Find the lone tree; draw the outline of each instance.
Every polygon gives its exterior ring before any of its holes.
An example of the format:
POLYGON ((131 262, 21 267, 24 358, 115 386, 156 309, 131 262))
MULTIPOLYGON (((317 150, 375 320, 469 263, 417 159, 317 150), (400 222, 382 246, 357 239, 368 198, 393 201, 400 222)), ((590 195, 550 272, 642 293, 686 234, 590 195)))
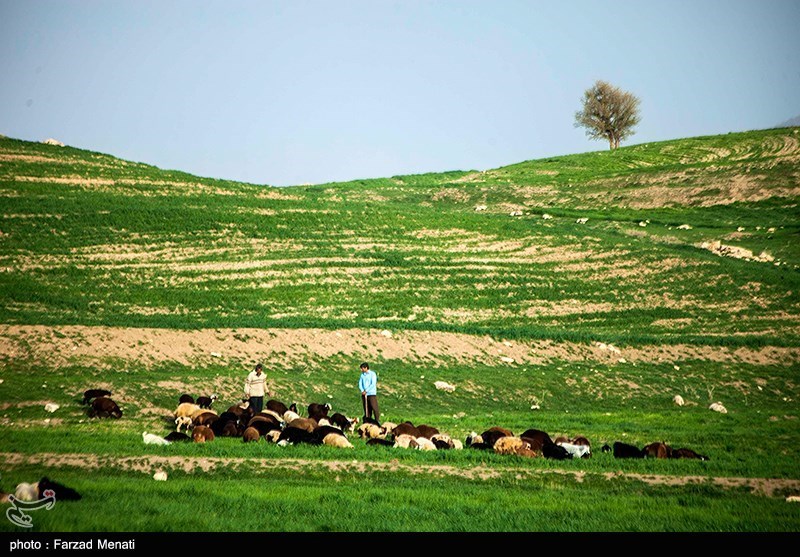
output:
POLYGON ((635 133, 633 127, 640 122, 639 107, 640 100, 635 96, 618 88, 602 80, 598 80, 592 87, 584 92, 583 109, 575 113, 575 127, 585 127, 587 136, 593 139, 607 139, 612 150, 618 148, 621 140, 635 133))

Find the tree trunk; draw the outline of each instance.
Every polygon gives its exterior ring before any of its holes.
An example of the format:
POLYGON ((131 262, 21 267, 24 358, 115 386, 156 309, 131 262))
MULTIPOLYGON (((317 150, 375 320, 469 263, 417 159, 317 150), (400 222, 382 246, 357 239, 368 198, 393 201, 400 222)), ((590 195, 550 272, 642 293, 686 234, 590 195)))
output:
POLYGON ((613 134, 609 134, 608 137, 610 150, 612 150, 614 149, 615 141, 613 134))

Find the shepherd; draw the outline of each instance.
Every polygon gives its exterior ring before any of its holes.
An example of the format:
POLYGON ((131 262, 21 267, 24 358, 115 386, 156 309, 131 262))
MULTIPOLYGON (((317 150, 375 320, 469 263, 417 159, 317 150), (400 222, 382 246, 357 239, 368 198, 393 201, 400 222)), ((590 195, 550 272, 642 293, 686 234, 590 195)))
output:
POLYGON ((364 362, 360 364, 361 374, 358 385, 361 392, 362 399, 362 403, 364 410, 364 423, 372 417, 376 423, 380 423, 380 414, 378 406, 377 393, 377 376, 375 372, 371 370, 368 363, 364 362))

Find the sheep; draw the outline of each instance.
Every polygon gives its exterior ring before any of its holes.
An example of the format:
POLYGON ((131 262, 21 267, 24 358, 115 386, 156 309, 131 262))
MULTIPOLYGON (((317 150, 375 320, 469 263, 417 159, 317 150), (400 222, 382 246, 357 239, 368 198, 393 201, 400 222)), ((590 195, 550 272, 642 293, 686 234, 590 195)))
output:
POLYGON ((216 413, 212 411, 205 410, 197 413, 192 417, 192 422, 194 426, 203 425, 209 426, 213 424, 219 417, 216 413))
POLYGON ((157 435, 146 432, 142 432, 143 441, 145 444, 158 445, 169 445, 172 443, 157 435))
POLYGON ((530 450, 530 444, 518 437, 510 436, 503 436, 494 443, 493 449, 495 453, 504 455, 515 454, 520 449, 526 449, 530 450))
POLYGON ((281 427, 266 417, 260 416, 254 416, 247 424, 247 428, 254 428, 258 431, 260 435, 265 435, 269 432, 275 430, 281 430, 281 427))
POLYGON ((355 448, 346 437, 340 434, 334 433, 329 433, 322 438, 322 443, 325 445, 331 446, 339 448, 355 448))
POLYGON ((324 437, 328 435, 338 435, 347 438, 343 431, 338 428, 334 426, 328 425, 319 425, 313 432, 320 440, 324 441, 324 437))
POLYGON ((418 431, 419 431, 421 436, 426 438, 430 440, 433 436, 439 433, 439 430, 434 427, 425 424, 417 426, 418 431))
POLYGON ((201 410, 198 404, 185 402, 184 403, 180 403, 174 412, 174 418, 187 417, 191 418, 194 413, 201 410))
POLYGON ((24 482, 17 485, 14 496, 18 501, 35 501, 39 499, 39 493, 37 483, 28 483, 24 482))
POLYGON ((194 398, 190 395, 188 394, 184 394, 180 396, 179 400, 179 404, 188 403, 194 404, 195 402, 194 398))
MULTIPOLYGON (((393 434, 393 430, 398 425, 392 422, 386 421, 381 425, 382 424, 376 424, 384 428, 385 432, 388 434, 393 434)), ((358 422, 358 418, 353 419, 356 423, 358 422)))
POLYGON ((274 430, 267 432, 264 436, 265 440, 273 443, 277 443, 279 440, 280 434, 283 432, 280 430, 274 430))
POLYGON ((589 445, 578 445, 573 443, 567 442, 555 443, 562 447, 570 454, 572 458, 587 458, 591 457, 591 453, 589 445))
POLYGON ((112 395, 111 391, 104 389, 89 389, 84 392, 82 401, 81 402, 82 405, 88 405, 94 398, 103 397, 109 397, 112 395))
POLYGON ((656 458, 663 459, 670 458, 672 454, 672 448, 664 442, 654 442, 645 446, 642 451, 644 458, 656 458))
POLYGON ((417 438, 411 435, 407 434, 401 434, 394 437, 394 447, 401 448, 417 448, 418 445, 417 438))
POLYGON ((203 443, 213 441, 215 438, 214 432, 212 431, 210 427, 203 425, 199 425, 194 427, 192 431, 192 435, 194 443, 203 443))
POLYGON ((395 446, 395 442, 382 438, 372 438, 367 440, 366 445, 374 445, 387 446, 391 447, 395 446))
POLYGON ((346 432, 352 432, 359 421, 357 417, 352 419, 348 418, 348 417, 341 413, 337 412, 332 415, 328 418, 331 424, 346 432))
POLYGON ((304 443, 313 444, 321 444, 321 441, 313 432, 303 428, 288 425, 280 434, 278 438, 278 443, 283 445, 288 444, 304 443))
POLYGON ((680 459, 678 458, 698 459, 704 461, 708 461, 710 457, 696 453, 694 450, 686 448, 680 448, 672 451, 671 458, 680 459))
POLYGON ((616 458, 643 458, 644 454, 642 450, 630 444, 619 442, 613 442, 613 456, 616 458))
POLYGON ((488 430, 484 431, 480 436, 483 442, 493 447, 497 440, 503 437, 509 436, 513 437, 513 433, 509 430, 503 428, 497 427, 493 427, 488 430))
POLYGON ((266 408, 275 412, 282 416, 284 414, 288 411, 292 411, 297 413, 297 406, 295 402, 291 403, 288 407, 282 402, 275 399, 269 399, 266 404, 266 408))
POLYGON ((36 485, 39 492, 39 498, 41 499, 46 491, 52 491, 57 500, 61 501, 70 500, 79 500, 83 497, 75 490, 57 482, 50 480, 47 476, 43 476, 36 485))
POLYGON ((213 394, 209 396, 201 396, 197 398, 196 403, 201 408, 206 409, 210 409, 213 402, 218 399, 218 394, 213 394))
POLYGON ((191 437, 184 433, 175 431, 177 432, 170 432, 164 439, 171 442, 180 441, 188 441, 192 439, 191 437))
MULTIPOLYGON (((200 416, 211 414, 215 415, 213 416, 218 416, 217 412, 213 410, 207 409, 198 408, 198 409, 194 411, 191 415, 193 422, 200 416)), ((207 420, 207 415, 206 418, 207 420)))
POLYGON ((433 451, 437 450, 436 444, 429 439, 423 436, 416 438, 417 448, 418 450, 433 451))
POLYGON ((285 424, 286 423, 287 424, 301 417, 297 412, 290 410, 288 410, 282 414, 282 418, 285 424))
POLYGON ((542 445, 541 452, 544 457, 547 458, 560 460, 571 459, 572 455, 563 447, 552 442, 550 443, 545 443, 542 445))
POLYGON ((414 426, 411 422, 406 421, 395 426, 392 431, 392 434, 396 436, 403 435, 410 435, 414 437, 422 437, 422 435, 418 428, 414 426))
POLYGON ((358 434, 360 438, 371 439, 380 437, 384 434, 383 430, 379 427, 373 424, 367 423, 360 425, 358 429, 358 434))
POLYGON ((438 449, 450 449, 454 447, 453 441, 448 434, 437 433, 430 438, 432 442, 436 445, 438 449))
POLYGON ((524 439, 531 445, 531 449, 535 451, 542 451, 544 445, 549 444, 553 444, 553 442, 549 435, 545 432, 537 429, 528 429, 520 435, 520 438, 524 439))
POLYGON ((308 405, 308 417, 318 421, 320 419, 328 416, 329 410, 331 410, 331 405, 327 403, 324 404, 312 403, 308 405))
POLYGON ((111 418, 118 419, 122 417, 122 412, 118 405, 112 399, 105 397, 97 397, 92 402, 88 414, 90 417, 105 418, 111 418))
POLYGON ((260 416, 267 417, 273 421, 280 426, 282 426, 285 424, 285 420, 283 419, 283 415, 276 412, 272 410, 267 409, 260 412, 255 416, 260 416))
POLYGON ((303 429, 309 432, 309 433, 313 433, 314 429, 318 426, 318 422, 312 418, 299 418, 287 423, 287 427, 291 427, 303 429))
POLYGON ((248 403, 244 403, 241 405, 233 405, 228 408, 227 411, 236 415, 241 423, 246 423, 254 414, 248 403))
POLYGON ((182 427, 188 431, 192 424, 192 420, 190 416, 181 416, 176 418, 175 417, 176 432, 180 432, 182 427))
POLYGON ((250 442, 258 442, 261 436, 260 432, 254 427, 249 427, 244 430, 243 437, 243 442, 247 443, 250 442))

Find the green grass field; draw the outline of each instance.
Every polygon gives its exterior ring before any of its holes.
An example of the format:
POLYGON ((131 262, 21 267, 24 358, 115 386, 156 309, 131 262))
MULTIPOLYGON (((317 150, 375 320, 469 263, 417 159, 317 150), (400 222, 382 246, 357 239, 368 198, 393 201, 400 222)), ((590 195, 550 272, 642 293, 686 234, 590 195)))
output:
MULTIPOLYGON (((800 128, 787 128, 676 140, 525 162, 489 171, 458 171, 283 188, 202 178, 78 149, 0 138, 0 492, 46 476, 78 489, 85 497, 33 513, 33 532, 121 531, 652 532, 799 532, 800 506, 785 499, 800 494, 800 411, 800 128), (256 361, 263 361, 273 393, 286 403, 330 402, 337 411, 359 417, 358 364, 367 359, 378 372, 382 419, 430 424, 459 439, 492 426, 590 438, 594 456, 571 462, 498 455, 474 450, 429 452, 369 447, 352 435, 353 449, 244 443, 223 437, 208 444, 143 445, 142 431, 167 435, 179 395, 219 393, 218 411, 241 400, 244 377, 256 361), (620 460, 599 449, 618 440, 639 446, 659 440, 708 455, 710 460, 620 460), (90 420, 79 401, 85 388, 110 388, 125 413, 119 420, 90 420), (726 415, 708 410, 712 401, 724 403, 726 415), (453 393, 435 389, 438 380, 455 385, 453 393), (166 483, 151 478, 157 469, 169 472, 166 483), (104 513, 108 499, 125 502, 104 513), (51 414, 43 409, 48 402, 61 406, 51 414), (328 519, 345 508, 344 520, 328 519)), ((0 533, 21 529, 0 518, 0 533)))

